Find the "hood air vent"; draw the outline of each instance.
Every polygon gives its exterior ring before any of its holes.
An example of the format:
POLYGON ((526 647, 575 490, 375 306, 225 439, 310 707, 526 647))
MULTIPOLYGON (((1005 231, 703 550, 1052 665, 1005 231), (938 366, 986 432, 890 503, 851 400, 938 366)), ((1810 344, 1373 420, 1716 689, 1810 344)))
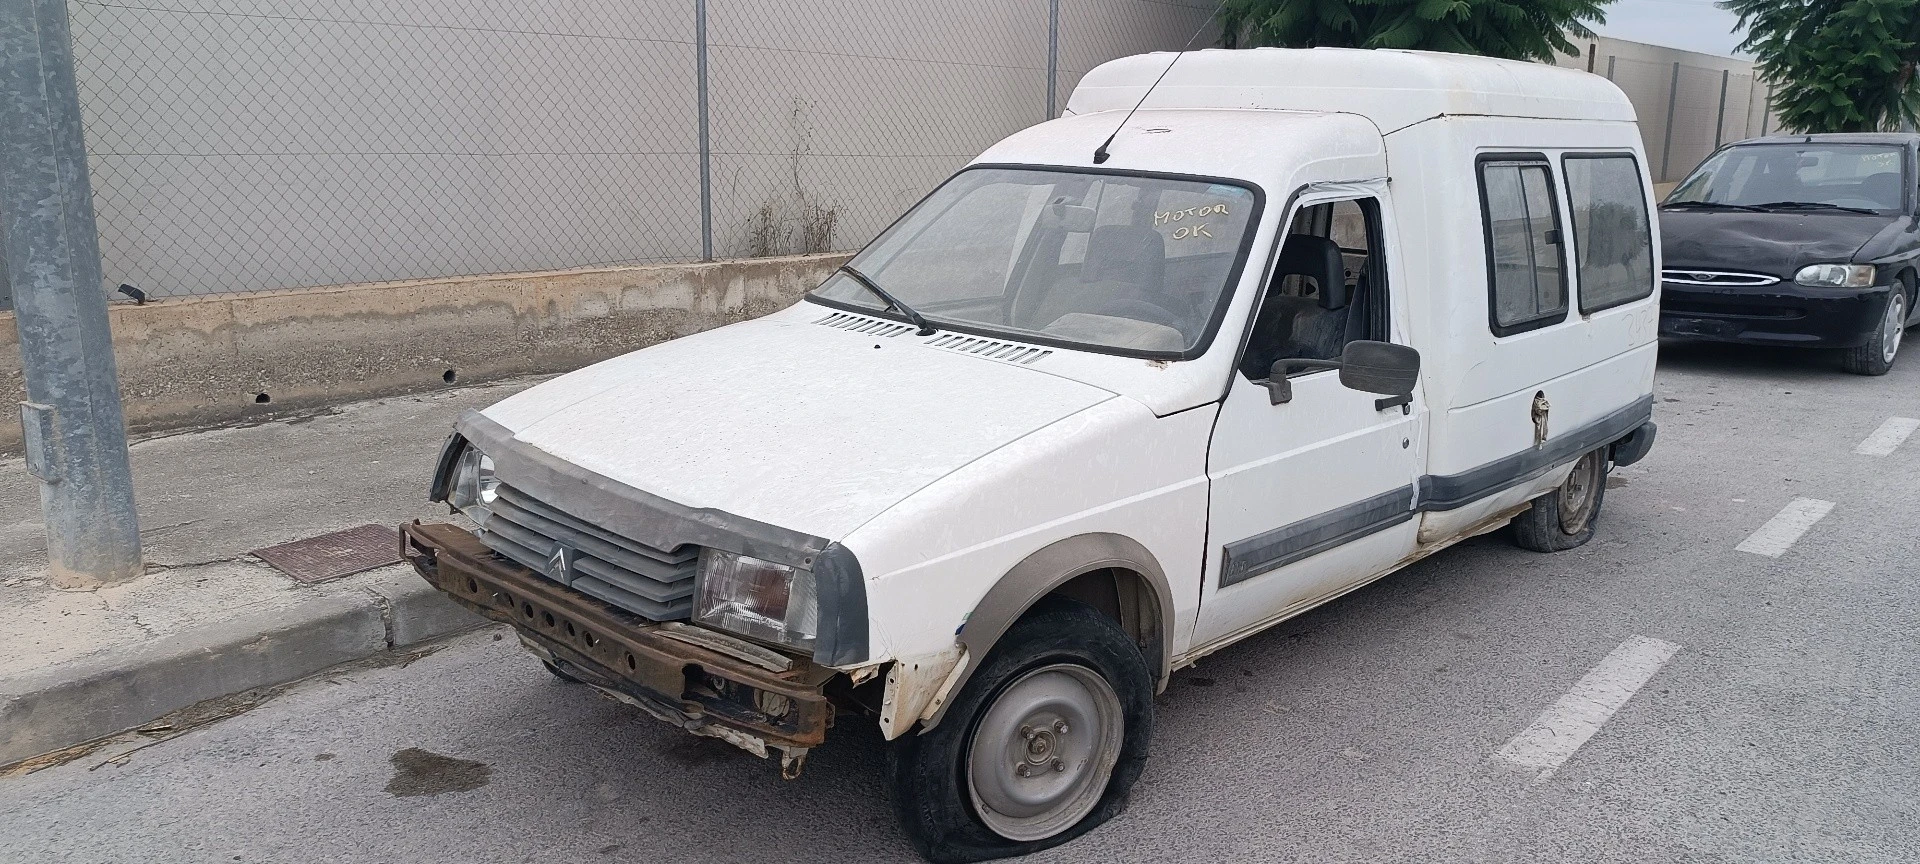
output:
POLYGON ((1027 365, 1051 355, 1051 350, 982 338, 949 333, 938 336, 925 343, 932 347, 1023 365, 1027 365))
POLYGON ((842 312, 835 312, 813 323, 871 336, 895 337, 912 330, 913 326, 842 312))

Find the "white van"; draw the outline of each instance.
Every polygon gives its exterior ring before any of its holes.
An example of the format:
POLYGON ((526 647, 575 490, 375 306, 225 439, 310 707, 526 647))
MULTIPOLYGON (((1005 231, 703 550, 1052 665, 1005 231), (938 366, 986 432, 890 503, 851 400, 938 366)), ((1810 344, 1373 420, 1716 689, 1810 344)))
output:
POLYGON ((783 312, 641 350, 532 388, 460 421, 441 459, 433 491, 479 526, 404 525, 406 553, 424 576, 463 604, 511 625, 559 677, 585 682, 676 725, 779 760, 790 776, 833 726, 872 717, 891 744, 889 769, 904 833, 928 860, 959 861, 1019 854, 1067 841, 1116 814, 1147 759, 1155 695, 1176 669, 1468 537, 1509 526, 1518 544, 1541 552, 1572 548, 1592 536, 1610 466, 1637 461, 1650 448, 1659 264, 1645 163, 1631 105, 1608 80, 1562 68, 1441 54, 1320 49, 1216 51, 1125 57, 1087 74, 1062 118, 1013 134, 940 186, 804 300, 783 312))

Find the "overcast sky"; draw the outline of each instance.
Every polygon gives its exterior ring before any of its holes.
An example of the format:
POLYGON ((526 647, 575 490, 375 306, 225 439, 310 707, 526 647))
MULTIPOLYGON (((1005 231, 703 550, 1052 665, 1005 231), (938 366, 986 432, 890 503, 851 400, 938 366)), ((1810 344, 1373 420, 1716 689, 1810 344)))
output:
POLYGON ((1742 39, 1731 32, 1738 21, 1733 14, 1717 8, 1712 0, 1616 0, 1605 8, 1608 23, 1595 28, 1600 35, 1725 56, 1736 56, 1735 48, 1742 39))

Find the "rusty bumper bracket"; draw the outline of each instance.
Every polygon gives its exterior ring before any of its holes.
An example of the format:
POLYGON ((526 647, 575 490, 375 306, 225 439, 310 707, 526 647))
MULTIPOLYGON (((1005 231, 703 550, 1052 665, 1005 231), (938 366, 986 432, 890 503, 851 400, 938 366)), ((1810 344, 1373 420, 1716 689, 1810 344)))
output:
POLYGON ((720 738, 764 757, 770 747, 781 752, 784 773, 795 774, 807 750, 824 742, 834 711, 821 688, 836 672, 798 659, 788 671, 776 672, 663 633, 661 624, 641 618, 549 580, 517 564, 496 557, 477 537, 456 525, 413 523, 400 526, 402 554, 423 578, 463 606, 493 620, 511 624, 529 650, 569 674, 694 734, 720 738))

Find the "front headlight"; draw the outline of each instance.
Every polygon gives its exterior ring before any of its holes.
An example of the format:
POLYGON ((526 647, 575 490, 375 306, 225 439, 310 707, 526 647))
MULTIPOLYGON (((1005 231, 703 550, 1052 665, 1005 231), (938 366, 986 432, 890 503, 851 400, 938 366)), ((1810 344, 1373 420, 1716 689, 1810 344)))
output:
POLYGON ((1876 269, 1873 265, 1816 264, 1804 267, 1795 275, 1795 282, 1803 286, 1837 288, 1870 288, 1876 283, 1876 269))
POLYGON ((491 459, 472 446, 467 446, 455 466, 452 486, 447 499, 449 505, 478 521, 483 514, 478 512, 491 506, 496 498, 499 482, 494 473, 494 467, 491 459))
POLYGON ((749 637, 802 649, 812 649, 818 629, 818 608, 814 577, 810 571, 746 556, 706 548, 701 554, 693 613, 696 621, 749 637))

